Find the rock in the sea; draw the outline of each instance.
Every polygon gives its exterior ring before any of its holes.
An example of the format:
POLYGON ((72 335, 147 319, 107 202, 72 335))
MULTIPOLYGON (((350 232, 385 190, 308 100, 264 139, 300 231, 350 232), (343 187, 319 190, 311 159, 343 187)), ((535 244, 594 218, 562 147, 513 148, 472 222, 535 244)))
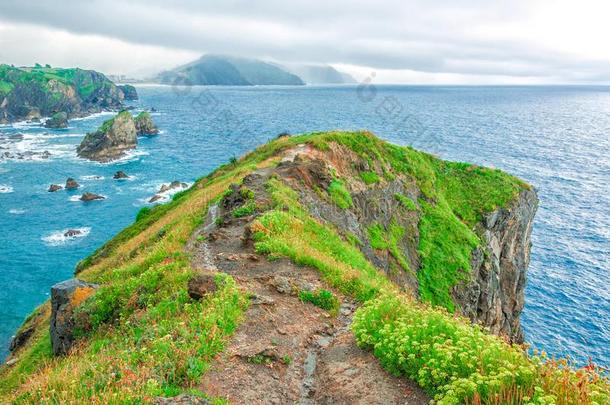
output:
POLYGON ((74 324, 73 314, 75 309, 84 301, 96 291, 97 285, 84 282, 77 279, 70 279, 54 285, 51 290, 51 309, 50 330, 52 349, 54 355, 64 355, 68 353, 74 343, 75 338, 73 334, 74 324))
POLYGON ((158 134, 159 131, 152 120, 150 113, 144 111, 137 115, 134 120, 136 126, 136 130, 138 135, 153 135, 158 134))
POLYGON ((68 114, 64 112, 56 112, 45 122, 44 126, 47 128, 54 128, 56 129, 67 128, 68 124, 68 114))
POLYGON ((127 179, 130 177, 123 171, 119 170, 113 175, 113 179, 119 180, 122 179, 127 179))
POLYGON ((74 179, 72 178, 67 178, 65 186, 66 190, 72 190, 76 189, 80 187, 79 183, 74 179))
POLYGON ((164 196, 157 194, 156 194, 148 200, 149 203, 153 203, 164 199, 164 196))
POLYGON ((215 281, 215 275, 212 273, 206 273, 200 272, 191 278, 188 283, 188 292, 189 296, 193 299, 198 300, 202 298, 208 294, 214 293, 218 288, 215 281))
POLYGON ((124 85, 119 85, 117 86, 119 90, 121 90, 124 96, 124 100, 130 101, 134 100, 138 100, 138 95, 135 87, 131 85, 126 84, 124 85))
POLYGON ((137 137, 135 124, 132 115, 127 111, 122 111, 115 117, 104 122, 100 128, 95 132, 87 134, 77 149, 78 156, 88 159, 103 162, 114 160, 124 155, 127 150, 135 148, 137 144, 137 137))
POLYGON ((63 187, 60 185, 55 184, 51 184, 48 189, 48 192, 55 192, 61 190, 63 187))
POLYGON ((172 190, 183 188, 188 188, 188 185, 189 184, 175 180, 168 185, 169 184, 163 184, 160 188, 158 192, 159 193, 164 193, 169 191, 172 190))
POLYGON ((105 197, 94 193, 89 192, 85 192, 85 193, 81 195, 80 200, 85 202, 97 200, 101 200, 105 199, 105 197))
POLYGON ((75 237, 81 235, 82 235, 82 231, 78 229, 69 229, 64 233, 64 237, 75 237))

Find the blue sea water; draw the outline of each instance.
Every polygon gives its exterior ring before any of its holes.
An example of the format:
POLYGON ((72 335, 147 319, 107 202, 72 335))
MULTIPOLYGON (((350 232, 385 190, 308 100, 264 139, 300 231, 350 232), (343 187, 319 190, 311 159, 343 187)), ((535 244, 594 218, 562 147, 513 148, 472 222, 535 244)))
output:
POLYGON ((446 158, 497 167, 524 178, 539 190, 540 204, 533 232, 533 245, 522 321, 527 342, 556 356, 571 356, 583 365, 590 357, 598 364, 610 367, 610 87, 597 87, 325 86, 236 88, 229 87, 177 89, 159 86, 138 86, 140 100, 132 104, 138 109, 155 107, 154 119, 163 132, 158 136, 141 139, 137 151, 119 162, 101 164, 78 159, 74 150, 86 132, 92 130, 111 115, 99 115, 71 122, 68 130, 50 130, 23 123, 0 127, 0 153, 35 152, 34 156, 0 161, 0 356, 6 355, 9 338, 31 310, 48 298, 50 286, 71 276, 76 263, 134 220, 137 212, 163 183, 175 180, 191 182, 234 156, 238 156, 284 131, 295 133, 334 129, 370 129, 389 141, 416 146, 446 158), (46 192, 50 183, 64 183, 67 177, 75 177, 84 187, 77 192, 46 192), (107 200, 88 203, 74 201, 83 190, 104 194, 107 200), (67 240, 62 234, 68 228, 80 228, 85 236, 67 240), (128 181, 116 181, 111 177, 119 169, 133 177, 128 181), (52 155, 45 159, 38 154, 46 150, 52 155))

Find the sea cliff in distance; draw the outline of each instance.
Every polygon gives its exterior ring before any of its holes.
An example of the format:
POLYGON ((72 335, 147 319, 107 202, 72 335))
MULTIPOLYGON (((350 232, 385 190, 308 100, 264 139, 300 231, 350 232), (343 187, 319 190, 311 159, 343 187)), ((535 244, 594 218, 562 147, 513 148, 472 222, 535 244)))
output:
POLYGON ((161 73, 151 80, 164 84, 195 85, 224 85, 241 86, 264 85, 293 85, 316 84, 332 84, 351 83, 356 82, 349 75, 336 71, 333 67, 324 65, 282 65, 253 59, 222 55, 204 55, 200 59, 174 69, 161 73))
POLYGON ((67 118, 79 117, 106 110, 117 110, 123 107, 124 94, 122 90, 100 73, 92 70, 85 70, 77 68, 54 68, 50 66, 18 67, 2 64, 0 68, 0 123, 8 123, 23 120, 36 121, 59 112, 66 114, 67 118))

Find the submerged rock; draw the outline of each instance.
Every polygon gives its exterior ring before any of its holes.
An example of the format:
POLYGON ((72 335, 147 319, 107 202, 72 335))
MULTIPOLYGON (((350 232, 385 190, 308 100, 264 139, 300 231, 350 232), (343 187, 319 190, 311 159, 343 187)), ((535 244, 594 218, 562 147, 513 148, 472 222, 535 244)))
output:
POLYGON ((130 101, 139 99, 136 89, 133 85, 126 84, 124 85, 119 85, 117 86, 122 92, 124 96, 124 100, 130 101))
POLYGON ((85 202, 97 200, 102 200, 106 198, 104 196, 89 192, 85 192, 80 198, 80 200, 85 202))
POLYGON ((67 178, 65 186, 66 190, 72 190, 76 189, 80 187, 79 183, 74 179, 72 178, 67 178))
POLYGON ((123 171, 119 170, 113 175, 113 179, 119 180, 122 179, 127 179, 130 177, 123 171))
POLYGON ((152 120, 150 113, 144 111, 139 114, 135 117, 134 122, 135 122, 136 130, 138 135, 155 135, 159 132, 157 128, 152 120))
POLYGON ((105 162, 119 158, 124 155, 127 150, 136 148, 137 142, 137 138, 136 129, 132 115, 127 111, 123 111, 115 117, 104 122, 100 128, 95 132, 87 134, 77 149, 77 153, 81 157, 96 161, 105 162))
POLYGON ((74 310, 86 299, 93 294, 98 286, 94 284, 84 282, 74 278, 54 285, 51 290, 51 307, 50 330, 51 341, 53 354, 57 356, 67 354, 73 345, 75 339, 73 334, 74 324, 74 310))
POLYGON ((67 128, 68 124, 68 114, 64 112, 56 112, 46 121, 44 125, 46 128, 50 128, 59 129, 67 128))
POLYGON ((63 187, 60 185, 55 184, 51 184, 49 187, 48 192, 55 192, 61 190, 63 187))

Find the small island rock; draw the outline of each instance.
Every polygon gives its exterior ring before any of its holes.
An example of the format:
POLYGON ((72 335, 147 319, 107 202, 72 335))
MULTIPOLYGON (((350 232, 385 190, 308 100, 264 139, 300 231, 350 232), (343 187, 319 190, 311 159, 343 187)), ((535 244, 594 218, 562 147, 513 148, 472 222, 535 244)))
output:
POLYGON ((102 200, 106 198, 104 196, 89 192, 85 192, 85 193, 81 195, 80 200, 85 202, 97 200, 102 200))
POLYGON ((56 112, 45 122, 44 126, 47 128, 60 129, 67 128, 68 124, 68 114, 64 112, 56 112))
POLYGON ((119 170, 113 175, 113 179, 119 180, 122 179, 127 179, 130 177, 123 171, 119 170))
POLYGON ((55 192, 61 190, 63 187, 60 185, 55 184, 51 184, 49 187, 48 192, 55 192))
POLYGON ((72 190, 76 189, 80 187, 79 183, 74 179, 73 178, 69 178, 66 180, 65 189, 68 190, 72 190))
POLYGON ((134 120, 136 126, 136 130, 138 135, 154 135, 159 133, 159 131, 152 120, 150 113, 144 111, 137 115, 134 120))
POLYGON ((102 162, 107 162, 118 158, 124 155, 127 150, 135 148, 137 144, 137 138, 136 129, 132 115, 127 111, 122 111, 112 119, 105 121, 97 131, 87 134, 77 149, 78 156, 92 160, 102 162))

